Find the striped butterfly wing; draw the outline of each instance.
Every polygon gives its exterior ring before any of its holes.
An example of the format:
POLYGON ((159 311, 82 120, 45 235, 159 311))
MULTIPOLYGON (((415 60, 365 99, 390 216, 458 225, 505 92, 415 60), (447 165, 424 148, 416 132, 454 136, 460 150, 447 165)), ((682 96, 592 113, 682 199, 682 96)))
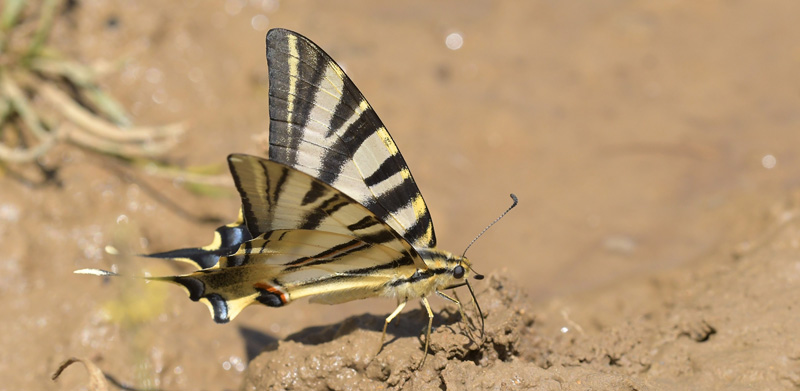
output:
POLYGON ((393 140, 373 109, 342 69, 318 46, 299 34, 284 29, 272 29, 267 36, 267 56, 269 72, 270 145, 269 150, 270 159, 300 170, 339 190, 364 206, 416 248, 432 248, 436 243, 432 220, 426 205, 404 160, 393 140))
POLYGON ((390 282, 411 279, 417 269, 412 260, 389 246, 367 243, 352 236, 322 231, 296 230, 276 230, 245 243, 236 253, 220 258, 220 267, 196 272, 181 276, 155 277, 149 279, 173 282, 182 285, 188 292, 191 299, 206 303, 216 323, 227 323, 249 305, 259 303, 273 307, 279 307, 308 296, 311 302, 331 304, 384 295, 390 287, 390 282))
MULTIPOLYGON (((422 269, 427 267, 411 244, 380 219, 371 211, 348 195, 312 176, 281 163, 253 156, 238 154, 231 154, 228 159, 231 173, 242 200, 242 215, 249 232, 261 235, 278 230, 314 230, 351 236, 366 243, 388 247, 410 259, 422 269)), ((250 242, 245 242, 242 247, 250 246, 250 242)))
POLYGON ((364 298, 391 294, 390 282, 400 283, 411 280, 419 268, 427 267, 415 249, 407 241, 360 203, 329 185, 309 175, 280 163, 253 156, 235 154, 228 157, 230 169, 242 199, 242 217, 249 232, 264 232, 259 237, 243 242, 236 251, 219 257, 217 266, 182 276, 153 277, 149 279, 178 283, 186 288, 192 300, 206 302, 216 322, 224 323, 236 316, 244 307, 257 302, 276 308, 303 297, 310 297, 311 301, 331 304, 364 298))

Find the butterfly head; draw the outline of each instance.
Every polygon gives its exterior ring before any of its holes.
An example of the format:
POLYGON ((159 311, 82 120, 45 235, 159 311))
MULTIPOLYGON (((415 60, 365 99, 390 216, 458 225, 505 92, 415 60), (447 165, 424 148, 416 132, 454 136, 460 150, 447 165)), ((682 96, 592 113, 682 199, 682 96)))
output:
MULTIPOLYGON (((473 340, 477 340, 472 332, 480 330, 480 340, 483 341, 484 337, 484 318, 473 289, 469 282, 468 278, 472 272, 474 278, 480 280, 485 277, 474 270, 469 259, 463 255, 459 256, 449 253, 445 253, 444 261, 446 272, 442 274, 447 277, 442 278, 443 288, 448 289, 467 286, 478 314, 479 324, 475 324, 470 320, 467 324, 471 326, 467 328, 469 337, 473 340)), ((457 303, 463 319, 467 319, 462 306, 457 299, 452 299, 445 295, 443 296, 457 303)))
MULTIPOLYGON (((426 272, 438 281, 434 284, 439 289, 445 289, 464 285, 465 281, 474 273, 469 259, 465 257, 454 254, 444 250, 434 249, 429 249, 419 252, 428 267, 426 272)), ((478 274, 474 274, 474 278, 480 279, 484 277, 478 274)))
POLYGON ((451 272, 453 277, 458 280, 465 279, 469 277, 470 273, 474 273, 473 278, 480 280, 484 278, 484 276, 475 272, 472 266, 470 261, 467 257, 463 256, 458 256, 452 255, 448 263, 451 268, 451 272))

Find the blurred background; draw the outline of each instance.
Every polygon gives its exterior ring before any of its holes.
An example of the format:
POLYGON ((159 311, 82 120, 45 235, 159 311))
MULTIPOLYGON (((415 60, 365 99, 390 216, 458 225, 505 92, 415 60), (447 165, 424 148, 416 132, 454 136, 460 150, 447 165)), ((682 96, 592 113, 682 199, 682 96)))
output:
MULTIPOLYGON (((48 378, 59 362, 72 355, 92 359, 121 382, 142 387, 221 390, 237 388, 248 359, 267 344, 308 327, 331 324, 362 312, 390 313, 395 303, 378 299, 329 307, 299 303, 283 309, 248 308, 230 325, 215 325, 203 305, 190 302, 179 289, 72 275, 80 267, 119 268, 137 273, 172 274, 188 270, 163 261, 110 256, 103 250, 108 244, 139 254, 208 244, 217 225, 234 219, 239 205, 224 169, 225 156, 232 152, 263 154, 268 127, 267 76, 264 39, 268 28, 293 29, 318 43, 345 69, 389 129, 410 167, 433 215, 440 247, 458 253, 510 203, 509 192, 518 195, 521 205, 477 242, 468 254, 481 274, 503 273, 525 287, 536 302, 686 265, 728 243, 733 234, 748 231, 765 208, 800 186, 800 76, 799 2, 782 0, 767 3, 728 1, 472 1, 336 2, 299 0, 75 1, 58 2, 47 47, 95 71, 97 86, 115 97, 131 123, 142 126, 181 124, 182 134, 162 152, 145 159, 115 158, 66 137, 31 163, 0 163, 0 344, 0 389, 74 389, 86 381, 82 370, 69 369, 56 384, 48 378), (219 189, 212 191, 191 186, 198 171, 219 189)), ((22 19, 39 20, 41 7, 28 4, 22 19)), ((5 125, 0 140, 14 147, 15 137, 5 125)), ((20 36, 36 29, 22 24, 20 36)), ((41 116, 49 116, 46 101, 41 116)))

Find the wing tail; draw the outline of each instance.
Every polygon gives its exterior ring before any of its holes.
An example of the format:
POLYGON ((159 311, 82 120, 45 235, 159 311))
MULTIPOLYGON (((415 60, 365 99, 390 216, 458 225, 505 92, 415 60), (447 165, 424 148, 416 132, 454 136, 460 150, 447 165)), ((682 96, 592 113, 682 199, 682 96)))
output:
POLYGON ((214 242, 206 246, 194 248, 187 248, 143 255, 150 258, 169 259, 190 263, 200 269, 207 269, 216 266, 219 262, 220 258, 230 255, 236 252, 241 244, 252 239, 252 237, 243 219, 241 210, 240 208, 239 218, 235 221, 231 223, 220 227, 215 230, 214 242))
POLYGON ((189 263, 200 269, 207 269, 215 267, 219 262, 220 258, 233 254, 237 251, 238 246, 226 247, 212 250, 208 250, 204 248, 186 248, 151 254, 145 254, 141 256, 152 258, 167 259, 189 263))
POLYGON ((80 269, 73 272, 73 273, 77 274, 81 274, 101 276, 105 277, 106 276, 114 276, 116 277, 121 276, 117 273, 100 269, 88 268, 86 269, 80 269))
MULTIPOLYGON (((280 286, 273 282, 276 267, 267 265, 250 266, 244 267, 234 267, 218 269, 202 270, 190 274, 174 276, 136 277, 151 281, 158 281, 172 283, 183 287, 192 301, 200 301, 207 305, 214 321, 218 323, 226 323, 233 319, 246 307, 257 302, 268 306, 279 307, 288 303, 288 296, 280 286)), ((121 277, 127 277, 114 272, 98 269, 80 269, 73 273, 102 276, 121 277)))

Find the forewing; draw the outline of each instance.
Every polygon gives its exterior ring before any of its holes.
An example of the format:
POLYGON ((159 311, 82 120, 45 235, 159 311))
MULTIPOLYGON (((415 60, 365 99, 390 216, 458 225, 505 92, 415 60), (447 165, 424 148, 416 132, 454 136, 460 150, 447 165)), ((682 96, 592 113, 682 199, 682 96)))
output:
POLYGON ((269 71, 270 141, 269 158, 298 169, 340 190, 363 205, 417 248, 429 248, 435 246, 435 237, 431 218, 425 203, 403 158, 385 127, 361 93, 339 66, 320 48, 305 37, 287 30, 275 29, 267 34, 267 56, 269 71))

